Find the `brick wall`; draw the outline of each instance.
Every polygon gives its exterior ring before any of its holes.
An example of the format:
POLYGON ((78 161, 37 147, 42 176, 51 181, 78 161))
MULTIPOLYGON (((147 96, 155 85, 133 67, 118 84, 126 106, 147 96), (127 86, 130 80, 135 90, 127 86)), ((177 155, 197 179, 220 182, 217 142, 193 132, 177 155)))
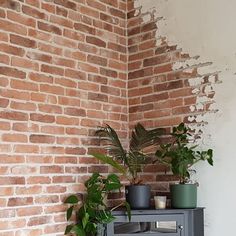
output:
MULTIPOLYGON (((129 117, 129 127, 133 127, 137 122, 141 122, 147 127, 163 127, 170 131, 172 126, 174 126, 182 122, 190 123, 198 138, 201 131, 201 126, 206 124, 202 115, 211 112, 216 112, 209 107, 214 101, 214 91, 211 85, 218 82, 218 73, 207 70, 207 66, 212 64, 208 62, 204 63, 199 62, 199 56, 191 57, 183 52, 177 45, 170 45, 167 38, 163 37, 158 30, 158 22, 164 19, 156 14, 156 8, 146 12, 142 12, 142 6, 138 6, 137 1, 128 1, 127 24, 128 48, 128 95, 129 117)), ((152 185, 153 194, 169 191, 169 182, 177 179, 162 165, 150 165, 143 174, 143 179, 152 185)))
POLYGON ((0 0, 0 158, 0 236, 13 236, 63 235, 65 227, 65 206, 61 203, 67 194, 83 191, 82 181, 94 171, 104 172, 108 171, 107 167, 98 164, 93 158, 89 157, 87 153, 97 148, 97 140, 93 138, 93 133, 97 126, 107 122, 117 129, 123 138, 127 137, 128 124, 127 97, 127 76, 126 69, 127 65, 126 42, 126 2, 121 0, 70 0, 23 0, 19 1, 7 0, 0 0))
MULTIPOLYGON (((158 34, 157 27, 159 19, 151 11, 141 15, 140 9, 134 9, 134 0, 19 0, 0 0, 0 170, 0 235, 14 236, 41 235, 62 235, 65 228, 65 207, 61 202, 70 193, 83 191, 83 182, 94 171, 108 173, 108 167, 98 163, 87 154, 100 149, 98 141, 93 135, 97 126, 108 123, 118 131, 121 138, 126 142, 130 128, 139 121, 150 127, 170 127, 184 120, 189 122, 189 116, 193 117, 208 111, 214 92, 208 94, 202 109, 193 109, 196 105, 198 97, 205 96, 204 90, 212 76, 217 78, 217 74, 205 75, 202 83, 191 85, 189 81, 199 76, 198 69, 207 64, 184 65, 191 58, 175 46, 168 45, 167 41, 158 34), (199 93, 192 93, 195 88, 199 93), (176 63, 182 64, 177 68, 176 63), (150 20, 145 20, 148 15, 150 20)), ((148 166, 142 177, 147 182, 152 184, 154 193, 168 191, 168 181, 173 179, 171 175, 164 175, 165 166, 148 166)))

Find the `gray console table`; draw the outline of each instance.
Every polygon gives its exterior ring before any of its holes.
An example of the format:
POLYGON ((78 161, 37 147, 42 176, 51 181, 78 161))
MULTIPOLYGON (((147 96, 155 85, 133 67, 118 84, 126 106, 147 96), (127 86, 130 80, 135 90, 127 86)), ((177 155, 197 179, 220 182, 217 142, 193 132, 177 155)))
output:
POLYGON ((112 223, 108 224, 106 228, 106 232, 107 236, 135 236, 133 235, 142 236, 200 236, 204 236, 204 208, 196 208, 194 209, 170 209, 156 210, 152 209, 148 210, 132 210, 132 215, 131 222, 128 221, 127 214, 123 211, 114 211, 113 214, 116 218, 112 223))

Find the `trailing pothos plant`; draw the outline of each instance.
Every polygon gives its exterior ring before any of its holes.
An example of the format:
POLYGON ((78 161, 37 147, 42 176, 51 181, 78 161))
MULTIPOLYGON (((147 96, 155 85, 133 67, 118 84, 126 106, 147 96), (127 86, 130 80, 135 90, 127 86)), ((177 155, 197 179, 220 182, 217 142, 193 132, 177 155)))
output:
POLYGON ((193 165, 200 161, 207 161, 211 165, 213 165, 213 150, 209 149, 205 151, 200 151, 196 149, 198 145, 190 145, 189 140, 191 136, 190 130, 183 122, 176 127, 173 128, 173 132, 171 134, 172 138, 171 142, 164 145, 160 145, 160 150, 156 151, 157 160, 163 163, 168 165, 171 169, 174 175, 175 175, 179 178, 179 182, 182 184, 188 183, 190 179, 190 174, 192 170, 193 165))
POLYGON ((115 218, 112 214, 112 210, 113 210, 120 206, 125 205, 129 219, 131 218, 129 205, 126 201, 116 206, 111 209, 107 207, 106 202, 107 194, 112 191, 121 189, 121 184, 119 178, 116 174, 110 174, 106 177, 103 176, 97 173, 93 173, 93 174, 85 183, 86 190, 87 192, 85 196, 77 195, 71 195, 65 199, 65 203, 71 205, 67 210, 67 220, 70 221, 74 211, 77 222, 67 225, 65 232, 65 235, 71 233, 80 236, 95 236, 98 232, 99 226, 112 222, 115 218))
POLYGON ((164 129, 158 128, 147 130, 139 123, 134 127, 134 130, 132 132, 128 151, 123 147, 116 131, 110 126, 106 124, 105 127, 99 127, 96 133, 105 144, 105 148, 107 149, 109 154, 105 155, 96 153, 92 153, 92 155, 101 161, 112 166, 122 174, 127 177, 131 184, 138 184, 142 181, 138 177, 138 173, 141 172, 145 165, 150 162, 151 156, 147 149, 151 147, 160 143, 160 136, 164 133, 164 129))

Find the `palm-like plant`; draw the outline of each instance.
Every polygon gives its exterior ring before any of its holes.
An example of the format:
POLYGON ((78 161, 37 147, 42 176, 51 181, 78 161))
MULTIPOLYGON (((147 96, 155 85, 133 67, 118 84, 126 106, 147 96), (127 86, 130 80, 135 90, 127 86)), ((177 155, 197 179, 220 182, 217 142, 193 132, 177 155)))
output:
POLYGON ((138 173, 142 171, 143 167, 148 163, 151 158, 151 154, 147 152, 146 149, 160 143, 160 136, 164 133, 164 129, 158 128, 147 130, 139 123, 134 127, 134 130, 132 132, 128 150, 124 149, 118 136, 115 130, 111 126, 107 125, 104 127, 100 127, 96 132, 100 139, 105 142, 105 147, 108 151, 109 155, 97 154, 91 154, 95 157, 103 162, 109 164, 123 174, 130 180, 131 184, 138 184, 141 182, 138 178, 138 173))

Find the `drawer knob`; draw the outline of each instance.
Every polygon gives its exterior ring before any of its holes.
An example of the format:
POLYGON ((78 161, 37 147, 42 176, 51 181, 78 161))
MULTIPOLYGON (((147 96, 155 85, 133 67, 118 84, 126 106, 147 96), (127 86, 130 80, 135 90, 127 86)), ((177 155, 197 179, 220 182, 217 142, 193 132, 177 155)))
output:
POLYGON ((180 225, 178 226, 180 230, 183 230, 184 227, 182 226, 184 225, 180 225))

